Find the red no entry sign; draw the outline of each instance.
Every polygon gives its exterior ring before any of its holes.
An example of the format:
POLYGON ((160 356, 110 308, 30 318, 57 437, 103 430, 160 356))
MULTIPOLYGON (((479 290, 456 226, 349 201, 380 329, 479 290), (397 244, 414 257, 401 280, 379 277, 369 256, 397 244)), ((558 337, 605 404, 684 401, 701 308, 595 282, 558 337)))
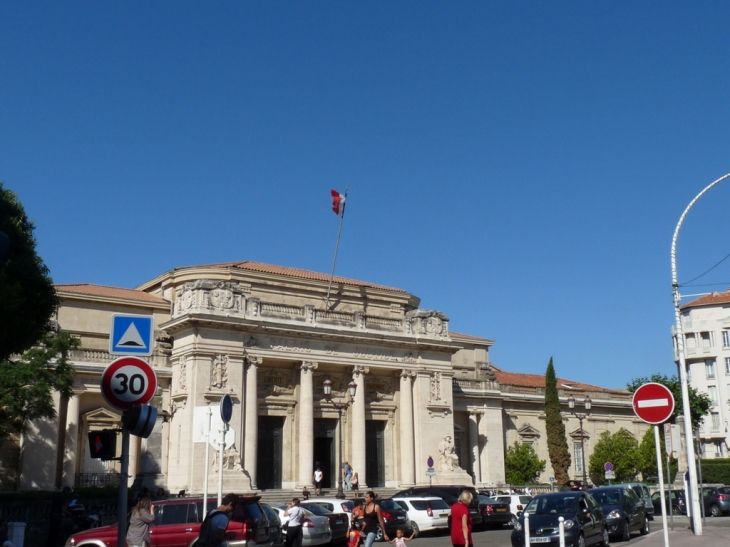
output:
POLYGON ((647 383, 639 387, 634 394, 633 399, 633 407, 637 416, 644 421, 651 424, 660 424, 668 420, 673 413, 675 404, 674 398, 670 390, 662 384, 654 383, 647 383))
POLYGON ((104 371, 101 378, 101 393, 108 404, 117 409, 123 411, 131 409, 134 404, 147 404, 154 396, 157 386, 157 381, 155 372, 147 362, 137 357, 128 356, 114 360, 104 371))

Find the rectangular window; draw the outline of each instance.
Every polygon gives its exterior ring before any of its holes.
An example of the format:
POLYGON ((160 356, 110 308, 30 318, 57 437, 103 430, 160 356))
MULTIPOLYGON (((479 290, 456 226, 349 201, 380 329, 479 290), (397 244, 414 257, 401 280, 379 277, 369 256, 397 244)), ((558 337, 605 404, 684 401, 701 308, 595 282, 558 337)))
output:
POLYGON ((724 330, 722 331, 723 343, 723 347, 726 348, 730 347, 730 330, 724 330))
POLYGON ((708 386, 708 395, 713 405, 718 403, 718 399, 717 388, 716 386, 708 386))
POLYGON ((715 378, 715 361, 713 360, 706 360, 705 363, 706 374, 706 378, 710 379, 715 378))
POLYGON ((715 454, 717 458, 722 458, 723 456, 723 441, 715 441, 715 447, 716 451, 715 454))
POLYGON ((583 474, 583 464, 582 451, 582 447, 580 443, 576 443, 574 446, 574 455, 575 469, 577 474, 583 474))
POLYGON ((691 350, 695 350, 696 348, 696 340, 695 335, 694 333, 690 333, 686 335, 685 340, 685 344, 688 351, 691 350))
POLYGON ((701 338, 702 348, 703 352, 709 352, 711 347, 713 346, 712 341, 712 332, 700 332, 701 338))
POLYGON ((726 357, 725 360, 725 373, 726 375, 730 375, 730 358, 726 357))
POLYGON ((712 430, 717 432, 720 428, 720 417, 719 413, 715 412, 711 412, 711 420, 712 430))

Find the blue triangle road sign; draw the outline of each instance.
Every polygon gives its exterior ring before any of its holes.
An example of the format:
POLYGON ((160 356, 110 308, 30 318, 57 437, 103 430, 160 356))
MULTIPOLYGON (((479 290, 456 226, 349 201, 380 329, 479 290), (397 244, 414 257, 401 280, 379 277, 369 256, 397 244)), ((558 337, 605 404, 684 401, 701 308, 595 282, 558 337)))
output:
POLYGON ((124 314, 113 314, 111 319, 110 346, 109 353, 116 355, 143 355, 148 356, 152 354, 153 316, 124 314))

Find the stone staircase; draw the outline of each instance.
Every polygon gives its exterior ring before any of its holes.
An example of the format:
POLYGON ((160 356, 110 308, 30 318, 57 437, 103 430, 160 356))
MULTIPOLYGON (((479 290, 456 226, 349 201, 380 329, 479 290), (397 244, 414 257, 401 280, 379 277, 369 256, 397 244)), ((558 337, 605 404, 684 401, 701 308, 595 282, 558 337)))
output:
MULTIPOLYGON (((290 502, 292 498, 297 497, 301 499, 301 490, 288 490, 284 489, 276 490, 270 489, 257 491, 256 494, 261 496, 261 500, 270 504, 286 504, 290 502)), ((401 489, 395 488, 374 488, 372 489, 380 499, 385 499, 390 497, 401 489)), ((327 489, 323 488, 321 496, 316 496, 310 488, 310 498, 322 497, 323 498, 335 498, 337 491, 336 487, 327 489)), ((353 493, 350 491, 345 491, 346 499, 353 499, 353 493)), ((364 495, 365 490, 360 489, 360 498, 364 495)))

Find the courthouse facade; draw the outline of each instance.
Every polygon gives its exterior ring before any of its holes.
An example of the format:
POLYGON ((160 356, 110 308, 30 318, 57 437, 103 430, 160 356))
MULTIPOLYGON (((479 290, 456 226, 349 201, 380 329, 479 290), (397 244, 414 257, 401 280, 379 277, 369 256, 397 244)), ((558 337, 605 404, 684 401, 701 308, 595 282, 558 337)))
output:
MULTIPOLYGON (((62 302, 57 319, 60 328, 80 337, 82 346, 71 355, 77 374, 72 399, 57 401, 58 419, 33 422, 20 438, 0 445, 0 467, 18 490, 114 482, 119 464, 90 459, 87 432, 119 426, 121 415, 102 399, 98 383, 102 370, 115 358, 107 352, 111 314, 135 313, 155 316, 155 349, 150 361, 157 374, 159 389, 152 402, 159 410, 158 424, 149 439, 132 438, 129 482, 202 493, 207 449, 211 485, 217 484, 218 403, 226 393, 233 397, 234 408, 223 461, 225 490, 244 491, 310 486, 314 468, 323 468, 326 488, 336 486, 339 442, 344 456, 368 487, 401 487, 428 482, 427 459, 433 457, 437 473, 433 483, 496 486, 504 484, 504 454, 507 443, 530 442, 543 459, 547 459, 543 406, 544 377, 502 371, 489 361, 491 340, 452 332, 444 312, 419 309, 419 298, 403 290, 336 276, 327 302, 328 275, 252 262, 241 262, 176 268, 133 290, 83 284, 57 286, 62 302), (337 410, 322 389, 326 380, 332 381, 332 400, 349 405, 340 418, 337 410), (353 381, 358 387, 351 401, 347 387, 353 381), (213 437, 205 437, 209 418, 213 437)), ((601 431, 625 427, 639 439, 646 427, 633 417, 629 393, 559 380, 561 397, 591 395, 594 408, 582 431, 587 453, 601 431)), ((581 431, 566 407, 565 419, 571 442, 577 446, 581 431)), ((581 477, 580 452, 575 452, 571 475, 581 477)), ((552 475, 548 464, 542 480, 552 475)))

